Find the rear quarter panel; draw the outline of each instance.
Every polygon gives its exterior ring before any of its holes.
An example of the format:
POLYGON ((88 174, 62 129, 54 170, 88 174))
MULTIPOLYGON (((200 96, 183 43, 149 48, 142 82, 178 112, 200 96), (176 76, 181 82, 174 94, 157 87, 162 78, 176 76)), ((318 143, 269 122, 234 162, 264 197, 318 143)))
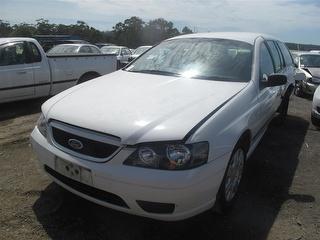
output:
POLYGON ((98 73, 100 75, 104 75, 112 72, 116 70, 116 56, 112 55, 85 55, 81 56, 48 56, 50 66, 51 70, 52 86, 51 94, 53 95, 58 93, 77 84, 78 81, 85 73, 92 72, 98 73))

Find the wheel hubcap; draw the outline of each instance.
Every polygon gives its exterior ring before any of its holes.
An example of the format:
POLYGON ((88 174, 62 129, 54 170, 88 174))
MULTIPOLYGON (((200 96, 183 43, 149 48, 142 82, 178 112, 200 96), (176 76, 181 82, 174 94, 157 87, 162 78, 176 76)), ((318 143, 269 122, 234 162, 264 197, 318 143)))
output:
POLYGON ((245 155, 243 150, 240 147, 233 155, 230 161, 230 163, 227 171, 225 183, 225 198, 227 202, 230 202, 234 197, 235 196, 239 186, 241 179, 243 170, 244 162, 245 155))

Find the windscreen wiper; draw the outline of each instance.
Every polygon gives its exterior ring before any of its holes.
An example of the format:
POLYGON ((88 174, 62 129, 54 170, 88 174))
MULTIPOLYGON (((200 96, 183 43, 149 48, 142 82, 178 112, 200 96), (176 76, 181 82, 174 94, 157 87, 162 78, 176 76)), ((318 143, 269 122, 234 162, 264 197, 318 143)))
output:
POLYGON ((155 74, 159 75, 174 76, 181 76, 180 74, 172 72, 159 70, 129 70, 129 72, 145 73, 155 74))

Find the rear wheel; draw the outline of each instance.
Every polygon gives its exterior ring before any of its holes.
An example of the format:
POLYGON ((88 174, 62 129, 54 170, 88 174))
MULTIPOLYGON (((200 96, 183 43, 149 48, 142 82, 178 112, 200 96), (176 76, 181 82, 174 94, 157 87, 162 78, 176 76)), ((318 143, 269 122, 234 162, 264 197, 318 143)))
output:
POLYGON ((280 118, 282 121, 283 122, 286 118, 288 114, 288 110, 289 106, 290 98, 291 95, 293 90, 295 90, 293 86, 290 86, 285 94, 283 98, 280 106, 278 110, 278 111, 280 114, 280 118))
POLYGON ((302 97, 303 95, 302 87, 300 82, 298 82, 295 84, 294 93, 295 95, 299 97, 302 97))
POLYGON ((89 74, 85 74, 81 77, 80 78, 78 82, 78 84, 91 80, 100 76, 98 73, 87 73, 89 74))
POLYGON ((244 151, 243 147, 239 146, 238 145, 233 152, 229 162, 221 185, 219 190, 218 197, 218 202, 220 209, 224 212, 226 212, 233 204, 236 198, 239 188, 240 184, 243 174, 246 156, 246 152, 244 151))

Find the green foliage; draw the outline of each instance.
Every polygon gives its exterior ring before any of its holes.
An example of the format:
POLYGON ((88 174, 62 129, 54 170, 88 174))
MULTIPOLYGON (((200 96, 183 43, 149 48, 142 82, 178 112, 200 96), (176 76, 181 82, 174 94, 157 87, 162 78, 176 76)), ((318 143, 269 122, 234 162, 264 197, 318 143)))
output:
POLYGON ((0 19, 0 37, 4 37, 9 35, 12 30, 12 28, 9 23, 0 19))
POLYGON ((182 34, 189 34, 193 33, 193 32, 189 27, 185 26, 182 30, 182 34))
MULTIPOLYGON (((78 21, 74 24, 67 25, 63 24, 53 24, 43 18, 38 19, 35 24, 22 23, 13 25, 11 25, 7 22, 0 19, 0 37, 8 37, 12 36, 19 37, 31 37, 35 35, 74 35, 79 37, 84 40, 94 43, 99 42, 112 42, 118 45, 124 45, 131 48, 135 48, 141 45, 153 45, 165 39, 176 36, 181 34, 178 29, 174 27, 173 23, 162 18, 151 20, 146 23, 139 17, 134 16, 116 24, 111 31, 100 31, 90 26, 83 21, 78 21)), ((183 27, 182 34, 192 33, 192 30, 187 27, 183 27)))
POLYGON ((159 19, 152 20, 147 23, 143 30, 143 34, 144 44, 151 45, 153 45, 165 39, 179 35, 180 33, 177 29, 173 27, 173 23, 169 21, 169 22, 162 18, 157 18, 159 19))
POLYGON ((129 19, 127 19, 122 23, 120 22, 116 24, 113 28, 113 41, 119 45, 124 45, 133 48, 138 47, 142 42, 142 35, 144 27, 144 23, 142 19, 139 18, 134 16, 129 19))

